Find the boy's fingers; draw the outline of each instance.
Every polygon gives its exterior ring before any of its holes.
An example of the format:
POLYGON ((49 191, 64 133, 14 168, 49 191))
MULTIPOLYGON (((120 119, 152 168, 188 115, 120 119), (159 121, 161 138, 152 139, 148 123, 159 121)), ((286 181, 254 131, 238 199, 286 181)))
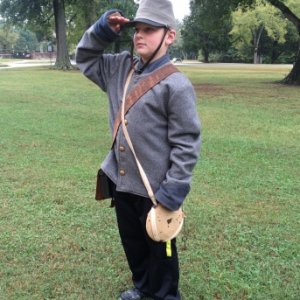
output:
POLYGON ((121 25, 128 23, 130 20, 121 16, 111 15, 108 19, 109 24, 114 25, 120 24, 121 25))

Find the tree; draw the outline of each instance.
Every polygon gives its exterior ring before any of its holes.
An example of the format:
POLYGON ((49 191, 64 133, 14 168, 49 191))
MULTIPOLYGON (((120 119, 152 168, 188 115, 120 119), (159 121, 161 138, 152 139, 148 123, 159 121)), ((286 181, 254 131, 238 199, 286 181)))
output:
POLYGON ((36 50, 38 46, 38 42, 35 34, 32 32, 28 30, 20 29, 16 29, 16 31, 18 34, 19 35, 17 40, 15 44, 15 50, 18 51, 34 51, 36 50))
POLYGON ((281 11, 286 18, 296 27, 298 34, 299 41, 295 62, 293 68, 283 81, 284 83, 289 84, 300 85, 300 18, 287 6, 281 1, 277 0, 268 0, 268 2, 269 2, 281 11))
MULTIPOLYGON (((73 0, 72 5, 68 5, 66 8, 67 22, 69 30, 68 31, 68 40, 70 45, 70 49, 74 50, 79 40, 83 34, 85 30, 89 28, 103 13, 109 9, 114 8, 119 9, 123 12, 125 16, 129 18, 133 18, 137 9, 137 6, 133 0, 92 0, 86 2, 82 0, 73 0)), ((131 38, 131 32, 128 30, 124 30, 122 34, 121 38, 116 41, 112 47, 109 47, 109 51, 120 52, 124 48, 130 48, 131 38)))
MULTIPOLYGON (((281 12, 286 19, 293 24, 297 32, 298 38, 298 46, 295 52, 295 61, 292 69, 290 73, 286 76, 282 82, 286 84, 293 85, 300 85, 300 20, 299 13, 300 15, 299 8, 299 0, 265 0, 268 2, 281 11, 281 12), (294 4, 298 3, 297 6, 294 4)), ((245 6, 249 5, 253 5, 255 0, 232 0, 231 5, 235 6, 239 5, 243 5, 245 6)))
POLYGON ((0 22, 0 48, 1 52, 6 52, 9 50, 13 49, 19 37, 19 36, 8 23, 0 22))
POLYGON ((260 0, 257 0, 255 7, 249 8, 243 10, 240 8, 233 13, 233 27, 230 33, 233 39, 233 42, 237 48, 242 52, 246 50, 251 49, 253 53, 253 63, 256 64, 261 62, 262 49, 261 42, 263 33, 266 33, 269 38, 277 43, 282 44, 285 42, 285 35, 287 32, 287 22, 282 17, 278 10, 271 5, 260 0))
POLYGON ((169 54, 173 57, 176 57, 182 59, 187 56, 186 55, 183 48, 183 41, 181 32, 182 24, 179 20, 176 20, 176 37, 175 41, 171 46, 169 50, 169 54))
POLYGON ((0 3, 0 11, 6 18, 10 22, 14 24, 23 25, 33 28, 44 27, 48 26, 53 16, 55 20, 55 28, 57 47, 57 55, 55 67, 61 69, 68 69, 72 68, 69 57, 66 35, 65 0, 13 0, 2 0, 0 3))
POLYGON ((35 33, 31 32, 31 31, 13 26, 1 19, 0 24, 0 52, 3 52, 3 54, 11 55, 17 52, 27 53, 33 51, 37 49, 38 43, 35 33))
POLYGON ((103 1, 95 0, 86 1, 86 2, 79 0, 80 1, 75 1, 72 5, 68 5, 66 8, 67 21, 68 29, 68 33, 67 35, 71 53, 75 50, 76 46, 84 31, 88 29, 95 21, 98 17, 99 11, 103 5, 103 1))
POLYGON ((209 57, 212 52, 223 51, 227 49, 229 45, 229 41, 228 34, 231 28, 230 19, 230 7, 226 0, 222 3, 218 0, 192 0, 190 3, 191 12, 190 16, 184 19, 182 33, 185 50, 192 52, 197 52, 201 49, 205 62, 209 62, 209 57))
POLYGON ((59 69, 71 69, 73 68, 70 61, 68 48, 67 44, 66 27, 65 4, 65 0, 53 0, 53 7, 55 22, 55 27, 57 47, 57 56, 55 64, 55 67, 59 69))
POLYGON ((297 49, 298 43, 299 41, 297 32, 295 28, 292 24, 291 22, 287 22, 287 32, 285 36, 285 38, 286 42, 284 44, 280 44, 275 41, 271 42, 270 43, 269 47, 266 43, 265 47, 269 49, 270 53, 270 62, 273 63, 277 62, 282 63, 294 63, 295 61, 295 49, 297 49))

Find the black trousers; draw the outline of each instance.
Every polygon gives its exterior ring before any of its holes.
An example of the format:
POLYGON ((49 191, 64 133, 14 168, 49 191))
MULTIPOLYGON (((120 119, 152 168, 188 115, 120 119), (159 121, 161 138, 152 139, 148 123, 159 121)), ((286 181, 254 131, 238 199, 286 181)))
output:
POLYGON ((167 243, 154 241, 149 238, 146 231, 146 222, 147 214, 152 207, 152 203, 150 199, 135 195, 126 193, 117 192, 113 185, 113 194, 119 231, 122 243, 132 275, 134 286, 146 295, 156 300, 180 300, 180 295, 178 290, 179 276, 179 269, 176 245, 176 239, 171 240, 171 253, 167 251, 167 243))

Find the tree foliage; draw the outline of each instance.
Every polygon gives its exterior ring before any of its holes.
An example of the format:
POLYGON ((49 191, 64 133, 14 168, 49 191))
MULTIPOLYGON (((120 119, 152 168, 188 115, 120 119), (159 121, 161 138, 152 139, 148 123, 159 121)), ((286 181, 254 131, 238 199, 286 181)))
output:
POLYGON ((0 21, 0 50, 4 55, 7 51, 8 56, 12 51, 15 52, 26 51, 28 52, 37 50, 38 42, 35 33, 29 30, 16 27, 6 22, 0 21))
MULTIPOLYGON (((197 51, 197 49, 201 49, 205 57, 205 61, 208 61, 208 57, 211 52, 221 50, 224 52, 228 46, 226 38, 222 39, 229 32, 230 24, 230 12, 239 9, 239 13, 245 17, 245 13, 252 11, 258 0, 226 0, 222 1, 218 0, 190 0, 191 15, 184 20, 184 27, 182 31, 184 43, 185 47, 192 51, 197 51)), ((295 62, 292 70, 288 76, 284 79, 284 83, 300 85, 300 27, 299 4, 299 0, 264 0, 264 3, 268 3, 277 9, 281 14, 280 18, 277 12, 274 19, 267 10, 262 14, 256 14, 256 26, 252 30, 248 29, 248 34, 241 16, 239 19, 244 28, 244 32, 238 33, 239 29, 235 28, 231 31, 233 35, 240 35, 239 40, 242 36, 251 35, 252 45, 253 50, 257 48, 259 42, 264 31, 266 34, 266 38, 273 41, 274 48, 279 45, 284 39, 289 38, 288 42, 289 46, 295 45, 294 40, 291 42, 290 38, 293 36, 289 25, 284 25, 281 29, 275 21, 284 18, 293 25, 296 32, 298 42, 295 48, 295 62)), ((271 56, 276 57, 275 50, 271 56)), ((254 23, 254 19, 252 15, 252 24, 254 23)), ((238 18, 235 19, 236 24, 238 18)))
MULTIPOLYGON (((57 48, 56 68, 67 69, 72 68, 69 58, 69 52, 73 50, 83 32, 93 23, 94 23, 103 12, 112 7, 122 9, 128 17, 132 17, 136 10, 136 5, 133 0, 128 1, 122 0, 93 0, 89 1, 81 0, 1 0, 0 5, 0 13, 6 18, 7 22, 21 26, 25 26, 37 32, 40 40, 52 40, 53 33, 55 32, 55 40, 57 48)), ((115 51, 119 51, 121 47, 121 42, 117 40, 115 51)), ((128 37, 125 32, 125 43, 128 37)))
POLYGON ((13 27, 6 23, 2 22, 0 22, 0 48, 2 52, 6 52, 8 50, 13 48, 18 39, 18 35, 13 29, 13 27))
POLYGON ((248 54, 250 50, 253 54, 253 63, 259 63, 263 52, 261 45, 262 38, 264 33, 268 36, 270 40, 277 42, 279 44, 283 44, 285 41, 285 36, 287 32, 287 23, 278 10, 273 6, 260 0, 257 0, 255 7, 250 7, 245 10, 239 9, 232 13, 233 21, 233 27, 230 33, 232 37, 233 43, 242 55, 248 54))
POLYGON ((218 0, 190 0, 191 15, 184 19, 184 23, 182 31, 184 47, 187 51, 197 53, 199 49, 201 49, 205 62, 209 62, 209 55, 213 52, 220 50, 225 50, 228 48, 229 44, 228 34, 231 28, 230 19, 230 10, 228 5, 226 5, 226 0, 222 3, 218 0))
POLYGON ((62 69, 68 69, 72 68, 69 57, 66 35, 65 1, 66 0, 2 0, 0 4, 0 11, 10 23, 26 26, 30 28, 41 28, 43 29, 48 27, 54 17, 57 49, 57 56, 55 66, 62 69))
MULTIPOLYGON (((134 16, 138 6, 133 0, 93 0, 89 1, 81 0, 72 0, 72 3, 68 5, 66 9, 68 29, 68 40, 70 44, 70 48, 73 52, 84 31, 89 28, 105 11, 113 8, 121 10, 122 12, 127 18, 132 19, 134 16)), ((122 32, 121 38, 115 41, 114 45, 108 48, 107 51, 119 52, 124 49, 128 49, 130 47, 131 39, 131 32, 127 30, 122 32)))
POLYGON ((18 38, 15 44, 15 50, 17 51, 21 50, 25 50, 29 52, 34 51, 36 51, 38 46, 38 41, 36 36, 32 31, 25 29, 16 29, 16 31, 18 34, 18 38))
MULTIPOLYGON (((300 1, 295 1, 285 0, 264 0, 269 3, 278 9, 283 15, 287 20, 293 24, 297 32, 298 38, 298 45, 295 51, 295 62, 293 67, 290 73, 286 77, 283 81, 283 83, 293 85, 300 85, 300 17, 298 9, 299 9, 299 3, 296 9, 295 4, 300 1)), ((233 0, 232 4, 236 6, 237 5, 253 5, 255 2, 255 0, 233 0)))

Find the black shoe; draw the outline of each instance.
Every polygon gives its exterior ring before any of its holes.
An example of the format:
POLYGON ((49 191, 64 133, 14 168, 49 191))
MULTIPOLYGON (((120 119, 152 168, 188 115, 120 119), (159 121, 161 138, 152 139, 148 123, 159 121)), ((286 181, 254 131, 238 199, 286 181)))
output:
POLYGON ((137 289, 135 288, 133 288, 123 292, 120 297, 119 300, 140 300, 145 298, 145 295, 137 289))

